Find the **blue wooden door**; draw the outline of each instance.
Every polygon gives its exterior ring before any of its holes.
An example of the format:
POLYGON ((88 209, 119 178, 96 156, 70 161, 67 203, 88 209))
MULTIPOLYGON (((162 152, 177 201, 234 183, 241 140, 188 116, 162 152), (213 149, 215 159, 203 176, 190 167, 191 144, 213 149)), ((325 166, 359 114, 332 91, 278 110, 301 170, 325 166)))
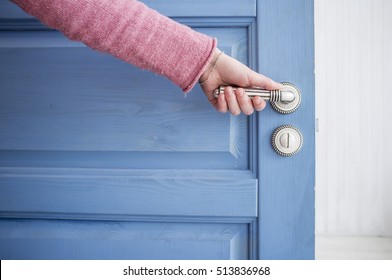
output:
POLYGON ((193 1, 171 0, 167 1, 144 1, 150 6, 178 21, 217 38, 221 49, 251 67, 279 81, 295 83, 302 90, 302 104, 294 114, 281 115, 269 107, 262 112, 249 117, 216 113, 208 103, 198 87, 186 97, 167 80, 70 41, 58 32, 48 29, 7 1, 1 1, 0 9, 0 259, 308 259, 314 258, 314 127, 313 0, 288 1, 254 0, 193 1), (270 137, 275 128, 286 124, 293 125, 300 129, 304 137, 303 149, 293 157, 281 157, 271 148, 270 137))

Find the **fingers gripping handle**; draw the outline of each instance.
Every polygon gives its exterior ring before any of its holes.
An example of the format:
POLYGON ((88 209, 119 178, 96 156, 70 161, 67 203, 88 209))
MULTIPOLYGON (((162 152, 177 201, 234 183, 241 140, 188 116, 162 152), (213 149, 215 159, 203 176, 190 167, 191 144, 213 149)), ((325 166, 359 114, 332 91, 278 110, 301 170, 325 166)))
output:
MULTIPOLYGON (((245 93, 250 97, 253 97, 258 96, 267 101, 276 102, 280 101, 283 102, 290 102, 294 101, 295 97, 294 93, 290 91, 272 90, 268 90, 253 88, 244 88, 245 93)), ((226 87, 227 86, 220 86, 219 88, 214 91, 214 97, 217 98, 219 94, 223 93, 226 87)), ((236 91, 237 87, 233 87, 233 90, 236 91)))
MULTIPOLYGON (((283 82, 281 88, 276 90, 267 90, 259 88, 244 88, 245 93, 250 97, 254 97, 258 96, 267 101, 270 101, 273 108, 277 111, 283 114, 293 113, 299 107, 301 100, 301 95, 299 89, 292 84, 291 83, 283 82)), ((221 86, 214 91, 214 97, 216 98, 225 91, 225 86, 221 86)), ((238 88, 233 87, 234 91, 238 88)))

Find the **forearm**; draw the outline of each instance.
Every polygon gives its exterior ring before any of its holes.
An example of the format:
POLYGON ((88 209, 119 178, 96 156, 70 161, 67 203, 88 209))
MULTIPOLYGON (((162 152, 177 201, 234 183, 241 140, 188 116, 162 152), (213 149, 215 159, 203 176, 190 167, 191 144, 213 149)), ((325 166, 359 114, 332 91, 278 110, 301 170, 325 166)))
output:
POLYGON ((142 3, 132 0, 12 0, 28 13, 37 18, 45 24, 64 33, 67 37, 73 40, 81 41, 91 48, 111 54, 129 63, 164 76, 171 80, 186 92, 193 87, 207 66, 213 55, 216 44, 216 40, 205 35, 197 32, 168 18, 149 8, 142 3))

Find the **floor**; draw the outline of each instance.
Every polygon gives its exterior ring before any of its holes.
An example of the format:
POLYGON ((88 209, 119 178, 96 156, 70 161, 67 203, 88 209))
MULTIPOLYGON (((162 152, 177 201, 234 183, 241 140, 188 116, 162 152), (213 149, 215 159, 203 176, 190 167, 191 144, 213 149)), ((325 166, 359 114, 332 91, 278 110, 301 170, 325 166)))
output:
POLYGON ((361 259, 370 260, 392 260, 392 237, 369 237, 347 236, 316 236, 316 259, 325 260, 357 260, 361 259))

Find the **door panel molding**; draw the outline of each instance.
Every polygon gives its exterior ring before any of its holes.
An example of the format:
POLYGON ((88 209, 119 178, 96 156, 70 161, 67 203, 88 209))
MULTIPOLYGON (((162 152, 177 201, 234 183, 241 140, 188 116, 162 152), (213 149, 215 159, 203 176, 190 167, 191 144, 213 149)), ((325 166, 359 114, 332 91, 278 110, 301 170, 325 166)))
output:
MULTIPOLYGON (((30 158, 30 162, 41 162, 43 166, 57 164, 50 160, 54 158, 62 165, 74 158, 73 164, 96 167, 98 157, 110 158, 115 167, 132 168, 168 168, 237 169, 249 169, 250 163, 249 136, 253 128, 249 127, 247 118, 243 116, 217 115, 210 107, 202 106, 206 101, 200 89, 196 88, 187 99, 181 99, 179 90, 168 81, 125 64, 109 56, 97 53, 86 48, 80 43, 71 42, 59 33, 39 30, 40 31, 19 31, 3 33, 4 39, 0 46, 5 60, 11 61, 2 74, 12 88, 5 88, 1 103, 10 105, 3 108, 6 121, 1 129, 4 137, 0 138, 0 148, 3 155, 0 164, 19 166, 18 159, 26 163, 25 157, 30 158), (151 105, 151 101, 138 93, 130 93, 133 81, 142 81, 152 79, 157 82, 148 84, 148 93, 162 104, 162 91, 174 92, 166 95, 164 105, 160 104, 157 109, 143 110, 151 105), (76 77, 64 75, 64 68, 73 68, 82 73, 91 73, 76 77), (97 86, 91 82, 100 75, 100 71, 105 74, 116 73, 110 79, 103 77, 97 86), (25 107, 11 101, 17 99, 29 100, 25 107), (60 81, 56 81, 57 72, 61 74, 63 87, 58 87, 60 81), (159 117, 173 111, 170 119, 159 117), (41 56, 46 56, 46 62, 41 62, 41 56), (75 61, 91 66, 79 66, 75 61), (33 83, 38 83, 43 89, 35 87, 33 83), (14 141, 9 141, 8 135, 12 135, 14 141), (209 160, 205 163, 202 159, 207 156, 209 160), (22 77, 25 83, 17 83, 22 77), (194 166, 200 162, 204 162, 202 166, 194 166), (104 125, 114 121, 115 125, 104 125), (74 105, 66 107, 72 101, 74 105), (89 106, 94 100, 94 107, 89 106), (101 119, 105 116, 105 122, 101 119)), ((201 27, 207 34, 220 36, 220 48, 245 63, 248 63, 249 29, 254 21, 246 23, 242 19, 239 25, 229 30, 224 27, 201 27)), ((104 167, 110 167, 107 160, 104 167)))
POLYGON ((72 170, 68 170, 62 173, 46 175, 36 175, 23 174, 14 168, 11 175, 1 174, 0 179, 1 190, 0 203, 0 211, 4 217, 9 213, 19 212, 32 213, 47 213, 103 215, 152 215, 242 217, 255 217, 257 213, 257 179, 249 179, 217 178, 210 174, 210 178, 206 177, 177 177, 175 171, 171 172, 169 177, 149 175, 144 177, 140 176, 117 176, 109 172, 103 176, 98 169, 94 175, 88 175, 72 170))
POLYGON ((248 259, 251 254, 249 244, 249 224, 180 223, 132 222, 82 221, 60 220, 28 220, 24 219, 12 220, 1 219, 0 224, 0 256, 4 259, 149 259, 248 259), (192 254, 190 254, 189 248, 192 248, 192 254))

